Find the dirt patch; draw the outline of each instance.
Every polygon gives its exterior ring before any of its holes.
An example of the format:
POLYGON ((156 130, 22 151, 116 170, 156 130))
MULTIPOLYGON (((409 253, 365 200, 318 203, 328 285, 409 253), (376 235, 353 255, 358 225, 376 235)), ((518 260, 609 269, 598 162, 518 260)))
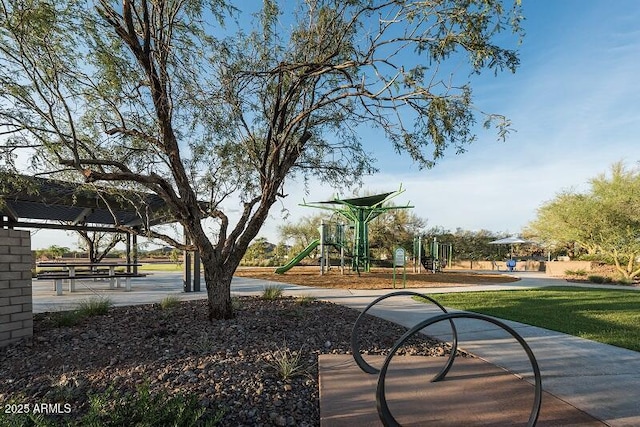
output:
MULTIPOLYGON (((281 275, 275 273, 273 268, 243 267, 236 270, 235 275, 239 276, 300 285, 328 288, 361 289, 392 289, 394 285, 392 269, 377 268, 368 273, 345 272, 345 274, 341 274, 340 269, 335 267, 323 275, 319 274, 319 267, 298 266, 281 275)), ((482 285, 487 284, 497 284, 514 282, 520 279, 506 275, 459 272, 424 273, 415 273, 407 271, 406 278, 406 288, 421 288, 482 285)), ((401 272, 396 272, 396 287, 403 287, 403 281, 401 272)))

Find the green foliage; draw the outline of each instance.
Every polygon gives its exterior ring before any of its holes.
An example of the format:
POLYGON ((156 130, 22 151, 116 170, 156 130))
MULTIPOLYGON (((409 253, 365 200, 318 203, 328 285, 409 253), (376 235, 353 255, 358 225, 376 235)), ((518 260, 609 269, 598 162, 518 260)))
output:
POLYGON ((589 275, 587 278, 590 282, 597 283, 597 284, 610 283, 613 281, 610 277, 598 275, 589 275))
POLYGON ((408 209, 398 209, 385 212, 369 223, 369 245, 372 250, 372 257, 381 259, 383 254, 388 259, 392 259, 393 255, 393 250, 397 247, 402 247, 409 251, 411 250, 414 236, 420 233, 427 222, 408 209))
POLYGON ((180 300, 179 298, 175 296, 169 295, 162 299, 160 303, 160 308, 163 310, 170 310, 176 307, 180 304, 180 300))
POLYGON ((272 267, 281 265, 286 259, 286 246, 282 243, 275 245, 268 242, 265 238, 262 237, 255 240, 248 248, 242 260, 241 265, 246 266, 272 267))
POLYGON ((54 312, 49 315, 49 321, 56 327, 66 327, 73 326, 77 324, 87 317, 102 315, 107 314, 110 308, 113 304, 110 299, 102 297, 92 298, 84 300, 76 304, 76 309, 65 311, 54 312))
POLYGON ((170 259, 176 266, 180 266, 181 264, 181 253, 178 249, 174 248, 173 248, 170 253, 170 259))
POLYGON ((109 298, 101 297, 91 298, 79 302, 77 311, 79 312, 81 316, 87 317, 107 314, 113 303, 109 298))
MULTIPOLYGON (((294 223, 287 222, 278 227, 279 234, 282 241, 292 243, 288 254, 291 258, 297 255, 313 241, 320 237, 319 229, 321 225, 322 220, 326 218, 326 213, 320 213, 310 216, 304 216, 294 223)), ((319 249, 316 249, 310 253, 310 258, 317 258, 319 249)))
POLYGON ((77 310, 71 310, 69 311, 62 311, 56 312, 51 314, 49 318, 52 324, 56 327, 66 327, 73 326, 77 324, 86 317, 77 310))
MULTIPOLYGON (((187 427, 196 426, 201 427, 218 425, 224 414, 222 410, 218 410, 214 415, 205 414, 206 409, 199 404, 196 398, 192 396, 176 395, 171 396, 165 392, 151 393, 148 384, 143 384, 133 393, 121 394, 111 385, 105 392, 89 395, 89 406, 87 412, 79 417, 75 418, 38 414, 6 414, 5 411, 0 412, 0 425, 10 427, 52 427, 56 426, 77 427, 87 427, 130 426, 147 427, 164 426, 187 427)), ((16 397, 9 402, 22 403, 30 401, 23 397, 16 397)))
POLYGON ((272 252, 273 249, 271 245, 267 242, 266 238, 262 237, 257 239, 248 247, 246 252, 244 256, 244 260, 249 261, 255 263, 262 261, 266 261, 268 253, 272 252))
POLYGON ((213 351, 216 347, 216 341, 212 338, 205 332, 202 332, 198 338, 194 340, 191 347, 193 351, 199 354, 207 354, 213 351))
POLYGON ((302 358, 302 348, 298 351, 292 351, 287 347, 271 352, 269 359, 268 358, 270 364, 276 371, 283 380, 287 380, 297 376, 305 374, 306 370, 302 358))
POLYGON ((549 245, 585 248, 589 254, 612 261, 621 277, 627 280, 631 280, 640 275, 640 267, 637 261, 640 255, 640 168, 627 168, 621 163, 616 163, 611 168, 609 175, 602 174, 591 180, 591 186, 588 192, 582 193, 564 192, 538 209, 538 217, 529 225, 529 229, 549 245))
MULTIPOLYGON (((506 236, 502 234, 498 234, 487 230, 471 231, 458 228, 453 232, 439 227, 428 229, 424 234, 423 244, 428 244, 435 237, 442 243, 452 244, 453 250, 453 258, 456 260, 498 260, 504 258, 504 250, 498 246, 489 244, 492 241, 506 236)), ((517 256, 518 245, 513 245, 517 256)))
POLYGON ((79 420, 78 425, 87 426, 116 426, 133 425, 142 427, 165 426, 214 426, 218 424, 222 416, 221 410, 212 418, 205 418, 205 409, 198 402, 194 396, 175 395, 171 396, 164 392, 152 393, 146 384, 139 387, 136 393, 128 393, 123 395, 111 388, 103 393, 95 395, 89 397, 90 404, 88 413, 79 420))
POLYGON ((296 301, 299 305, 304 306, 309 305, 315 301, 317 301, 315 297, 311 295, 303 295, 296 298, 296 301))
POLYGON ((539 289, 504 291, 467 292, 432 295, 438 302, 447 307, 476 312, 561 332, 588 339, 625 348, 640 352, 640 322, 637 308, 640 304, 640 292, 630 290, 598 289, 571 287, 548 287, 539 289))
MULTIPOLYGON (((143 225, 151 223, 145 203, 131 199, 126 190, 140 190, 158 195, 198 248, 213 275, 225 279, 206 284, 228 295, 232 274, 278 199, 288 177, 314 178, 343 187, 358 183, 364 175, 375 172, 374 158, 360 139, 358 129, 363 126, 379 129, 397 151, 406 153, 421 167, 432 167, 449 149, 459 154, 474 140, 477 119, 496 125, 499 139, 504 137, 511 124, 500 114, 484 114, 476 107, 468 81, 468 73, 515 71, 519 63, 516 52, 508 47, 522 36, 520 1, 502 2, 479 0, 458 3, 436 2, 426 8, 422 1, 372 3, 363 1, 263 2, 261 10, 244 12, 223 1, 168 1, 102 2, 9 0, 2 3, 3 18, 0 22, 0 114, 6 139, 0 147, 0 170, 16 170, 18 154, 30 157, 32 169, 39 173, 54 172, 70 180, 105 184, 139 208, 143 225), (216 222, 216 233, 206 233, 201 223, 207 217, 216 222), (226 22, 249 23, 239 28, 219 29, 226 22), (209 203, 206 209, 193 208, 202 197, 209 203), (239 221, 229 221, 229 212, 240 211, 239 221), (462 76, 450 74, 449 60, 462 76)), ((209 301, 210 318, 232 317, 228 297, 209 301)), ((180 246, 170 236, 142 228, 134 231, 155 235, 173 246, 180 246)))
POLYGON ((282 297, 283 293, 283 289, 281 286, 275 285, 268 285, 266 286, 265 286, 262 294, 261 297, 263 300, 276 300, 282 297))
POLYGON ((231 298, 232 306, 234 311, 240 310, 242 307, 242 300, 238 297, 233 297, 231 298))
POLYGON ((47 247, 49 248, 36 250, 36 257, 39 259, 43 258, 56 259, 61 258, 65 254, 70 252, 70 248, 54 245, 47 247))
POLYGON ((587 274, 586 270, 580 269, 578 270, 567 270, 563 273, 567 276, 572 276, 583 277, 587 275, 587 274))

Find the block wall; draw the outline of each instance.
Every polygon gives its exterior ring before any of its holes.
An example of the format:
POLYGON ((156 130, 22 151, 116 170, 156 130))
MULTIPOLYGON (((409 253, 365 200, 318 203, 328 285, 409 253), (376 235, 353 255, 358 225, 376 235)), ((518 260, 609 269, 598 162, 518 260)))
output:
POLYGON ((6 229, 0 229, 0 348, 10 343, 25 338, 31 338, 33 333, 32 294, 32 280, 31 276, 32 256, 29 232, 6 229))

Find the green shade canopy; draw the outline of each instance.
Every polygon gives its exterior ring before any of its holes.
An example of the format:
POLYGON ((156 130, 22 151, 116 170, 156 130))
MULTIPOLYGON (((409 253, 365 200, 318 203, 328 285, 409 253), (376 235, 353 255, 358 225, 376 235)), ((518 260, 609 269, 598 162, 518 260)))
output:
POLYGON ((396 192, 389 192, 376 195, 347 199, 342 200, 336 199, 328 201, 316 202, 311 203, 330 204, 340 204, 351 205, 361 207, 372 207, 381 203, 391 195, 396 192))
POLYGON ((327 201, 306 203, 301 206, 314 207, 333 211, 341 215, 353 223, 354 233, 353 246, 351 255, 353 259, 352 266, 354 270, 360 271, 360 267, 365 271, 369 271, 370 267, 368 232, 368 225, 370 221, 382 214, 390 210, 412 208, 414 206, 382 206, 385 202, 404 192, 401 187, 398 191, 390 192, 374 195, 362 197, 346 199, 336 199, 327 201))

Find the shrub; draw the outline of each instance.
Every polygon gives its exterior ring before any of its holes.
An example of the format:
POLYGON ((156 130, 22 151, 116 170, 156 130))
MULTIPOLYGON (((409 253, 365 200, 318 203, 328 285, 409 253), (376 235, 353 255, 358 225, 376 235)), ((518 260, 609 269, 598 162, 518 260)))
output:
POLYGON ((160 308, 163 310, 168 310, 176 307, 180 304, 180 300, 178 297, 171 295, 164 297, 163 299, 160 303, 160 308))
POLYGON ((283 289, 281 286, 275 285, 268 285, 266 286, 265 286, 263 291, 262 298, 264 300, 275 300, 281 298, 283 294, 283 289))
POLYGON ((580 270, 567 270, 563 273, 567 276, 572 276, 585 277, 587 274, 586 270, 582 269, 578 269, 580 270))
MULTIPOLYGON (((139 387, 135 393, 122 394, 114 390, 113 386, 109 387, 106 391, 99 394, 89 396, 89 405, 88 410, 81 418, 61 420, 55 416, 39 414, 5 414, 5 411, 0 411, 0 425, 4 426, 27 427, 35 426, 39 427, 60 426, 76 427, 85 426, 137 426, 141 427, 162 426, 177 426, 181 427, 202 426, 215 426, 219 424, 224 414, 221 409, 211 416, 205 416, 206 408, 200 405, 195 397, 180 395, 169 396, 167 392, 151 393, 147 384, 139 387)), ((23 398, 9 402, 24 402, 23 398)))
POLYGON ((50 319, 51 323, 56 327, 66 327, 73 326, 79 323, 85 316, 77 310, 70 311, 62 311, 56 312, 51 314, 50 319))
POLYGON ((590 282, 601 284, 604 283, 611 283, 612 279, 609 277, 598 275, 591 275, 587 277, 590 282))
POLYGON ((617 284, 624 285, 631 285, 634 283, 633 279, 626 278, 624 277, 620 277, 616 282, 617 284))
POLYGON ((163 426, 194 426, 198 425, 213 426, 218 424, 222 416, 221 410, 214 417, 205 419, 204 414, 206 409, 200 405, 194 396, 186 397, 182 395, 169 396, 165 391, 154 394, 149 391, 149 386, 145 384, 139 387, 135 394, 120 395, 111 388, 101 394, 89 397, 90 404, 88 413, 81 419, 79 425, 112 426, 134 425, 142 427, 163 426))
POLYGON ((287 346, 283 349, 278 349, 270 354, 270 364, 277 372, 282 379, 285 380, 305 374, 305 369, 302 363, 302 350, 295 352, 291 351, 287 346))
POLYGON ((191 348, 195 353, 200 354, 207 354, 211 352, 215 349, 217 344, 215 340, 209 337, 209 336, 206 332, 202 332, 197 339, 192 341, 191 348))
POLYGON ((302 295, 297 298, 297 302, 298 304, 303 306, 308 305, 315 301, 317 299, 313 296, 309 295, 302 295))
POLYGON ((78 312, 83 316, 87 317, 108 314, 109 309, 114 303, 108 298, 99 297, 95 298, 91 298, 87 300, 80 301, 78 304, 78 312))

